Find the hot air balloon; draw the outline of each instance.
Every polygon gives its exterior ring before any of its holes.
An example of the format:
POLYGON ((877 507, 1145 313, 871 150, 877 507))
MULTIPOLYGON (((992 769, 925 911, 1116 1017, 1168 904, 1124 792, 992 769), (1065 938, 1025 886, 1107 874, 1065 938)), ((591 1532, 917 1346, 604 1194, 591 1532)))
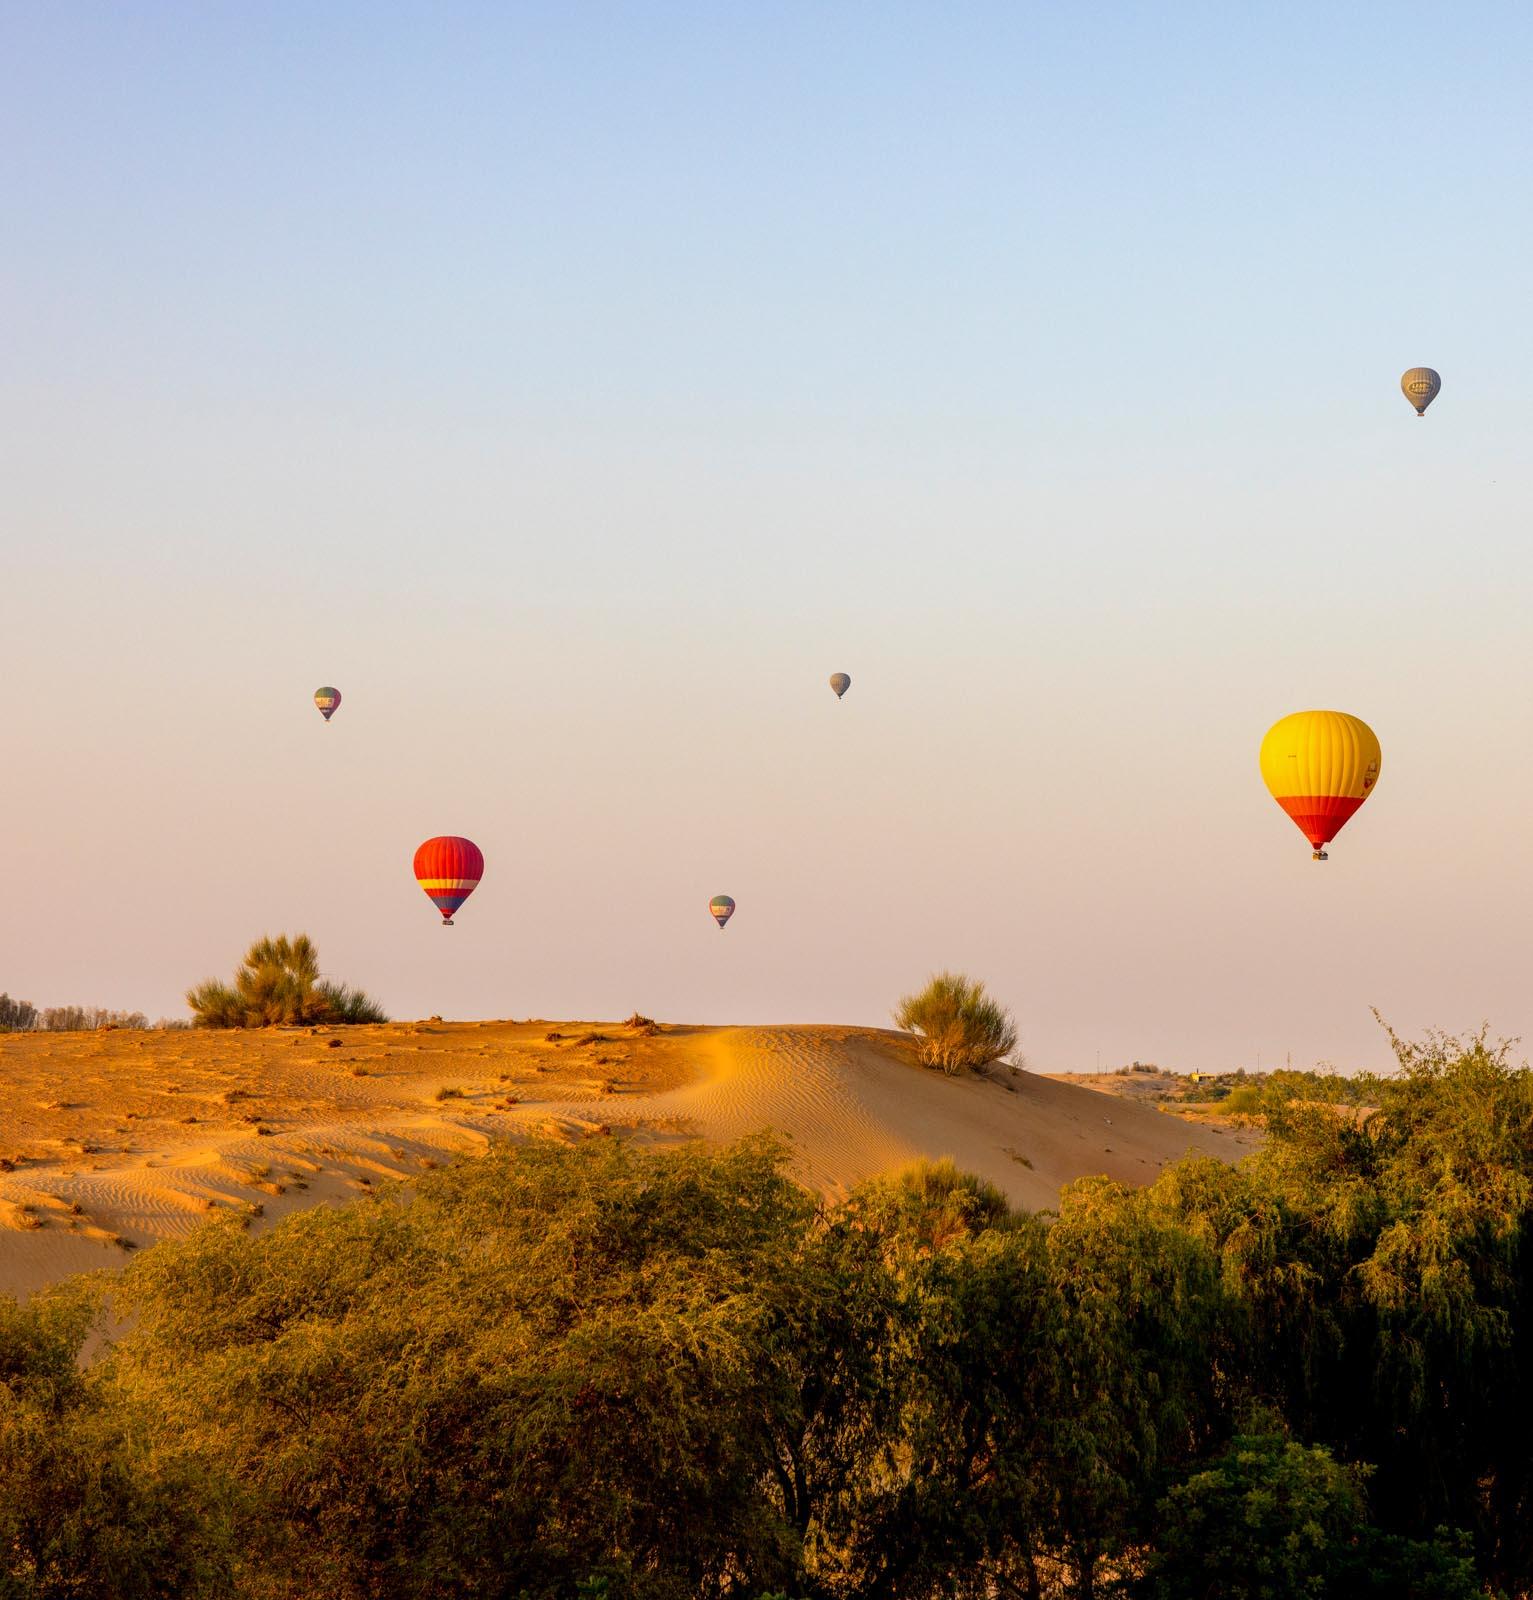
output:
POLYGON ((452 917, 478 885, 482 876, 484 863, 482 853, 472 841, 458 836, 437 836, 426 841, 415 851, 413 869, 417 882, 441 913, 444 926, 453 926, 452 917))
POLYGON ((1406 397, 1414 407, 1419 417, 1424 415, 1426 409, 1436 397, 1441 388, 1441 377, 1435 370, 1428 367, 1415 367, 1406 371, 1401 377, 1401 388, 1406 397))
POLYGON ((341 692, 334 687, 324 686, 315 691, 314 702, 327 723, 341 703, 341 692))
POLYGON ((836 672, 830 676, 829 683, 839 700, 844 695, 851 685, 851 679, 849 675, 843 672, 836 672))
POLYGON ((729 895, 717 895, 709 902, 709 910, 722 930, 735 911, 735 901, 729 895))
POLYGON ((1314 860, 1327 860, 1326 846, 1370 795, 1380 774, 1381 752, 1378 739, 1366 723, 1348 713, 1314 710, 1290 714, 1273 725, 1262 740, 1259 759, 1263 779, 1274 798, 1311 842, 1314 860))

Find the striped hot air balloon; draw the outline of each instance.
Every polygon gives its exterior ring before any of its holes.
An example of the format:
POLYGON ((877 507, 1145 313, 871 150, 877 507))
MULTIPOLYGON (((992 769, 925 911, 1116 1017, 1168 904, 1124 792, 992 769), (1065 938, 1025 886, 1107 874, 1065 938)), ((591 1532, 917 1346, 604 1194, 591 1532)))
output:
POLYGON ((839 700, 851 686, 851 677, 844 672, 837 672, 831 675, 828 682, 839 700))
POLYGON ((733 898, 727 895, 717 895, 712 898, 709 904, 709 910, 722 930, 734 913, 736 904, 733 898))
POLYGON ((1310 841, 1316 861, 1328 859, 1324 849, 1373 791, 1380 773, 1381 751, 1377 737, 1366 723, 1346 713, 1316 710, 1289 714, 1270 727, 1259 749, 1261 773, 1270 793, 1310 841))
POLYGON ((453 926, 452 917, 478 885, 482 876, 484 863, 482 853, 472 841, 458 836, 437 836, 422 843, 414 854, 414 874, 419 885, 442 914, 444 926, 453 926))
POLYGON ((1405 396, 1415 409, 1418 417, 1422 417, 1441 389, 1441 377, 1435 370, 1428 367, 1415 367, 1402 374, 1401 387, 1405 396))
POLYGON ((341 703, 341 692, 334 687, 324 686, 315 691, 314 702, 327 723, 341 703))

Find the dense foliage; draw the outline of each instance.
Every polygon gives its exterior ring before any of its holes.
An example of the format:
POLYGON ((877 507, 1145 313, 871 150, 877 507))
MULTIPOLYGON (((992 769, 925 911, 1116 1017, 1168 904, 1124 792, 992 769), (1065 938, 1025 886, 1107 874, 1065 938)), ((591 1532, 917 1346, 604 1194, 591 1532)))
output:
POLYGON ((320 1024, 379 1023, 389 1020, 382 1007, 362 992, 321 977, 317 949, 308 935, 264 937, 251 944, 230 985, 210 978, 187 992, 187 1001, 198 1027, 249 1028, 285 1024, 320 1024))
POLYGON ((902 998, 893 1015, 898 1027, 916 1034, 922 1061, 951 1075, 959 1071, 985 1066, 1006 1056, 1017 1044, 1017 1033, 1009 1012, 989 995, 983 983, 958 974, 943 972, 934 975, 922 990, 902 998))
POLYGON ((993 1189, 941 1163, 868 1184, 828 1209, 795 1186, 771 1142, 660 1154, 615 1141, 506 1147, 428 1176, 413 1191, 295 1215, 258 1239, 230 1220, 139 1256, 108 1291, 118 1343, 84 1370, 75 1361, 91 1317, 80 1286, 0 1311, 0 1595, 353 1600, 760 1597, 855 1600, 1009 1596, 1074 1600, 1465 1600, 1480 1592, 1533 1593, 1533 1310, 1529 1298, 1533 1080, 1482 1038, 1400 1046, 1402 1074, 1382 1083, 1375 1113, 1294 1100, 1241 1169, 1188 1159, 1138 1191, 1095 1177, 1070 1186, 1049 1218, 1013 1213, 993 1189))

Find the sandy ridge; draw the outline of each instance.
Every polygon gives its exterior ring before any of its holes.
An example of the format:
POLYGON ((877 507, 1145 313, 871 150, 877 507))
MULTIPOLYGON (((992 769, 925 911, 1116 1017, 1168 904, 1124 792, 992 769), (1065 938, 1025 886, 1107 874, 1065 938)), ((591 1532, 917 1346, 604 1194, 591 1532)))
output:
POLYGON ((575 1140, 621 1133, 651 1143, 699 1137, 720 1142, 768 1127, 787 1137, 803 1180, 830 1196, 922 1156, 947 1156, 996 1183, 1019 1205, 1048 1208, 1062 1184, 1091 1171, 1138 1183, 1190 1149, 1234 1159, 1250 1141, 1029 1073, 996 1068, 988 1078, 944 1078, 917 1065, 907 1038, 883 1030, 824 1026, 631 1029, 618 1024, 432 1023, 334 1031, 9 1036, 0 1039, 0 1291, 21 1294, 73 1272, 122 1263, 128 1249, 186 1233, 222 1210, 244 1211, 260 1227, 298 1207, 346 1198, 508 1136, 575 1140))

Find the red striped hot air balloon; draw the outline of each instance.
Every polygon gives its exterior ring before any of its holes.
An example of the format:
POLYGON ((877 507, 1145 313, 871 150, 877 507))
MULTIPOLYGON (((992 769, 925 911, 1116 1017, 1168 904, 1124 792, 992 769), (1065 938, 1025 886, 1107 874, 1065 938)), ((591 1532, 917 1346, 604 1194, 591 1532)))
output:
POLYGON ((322 686, 315 692, 314 699, 316 705, 327 723, 341 703, 342 696, 339 690, 330 686, 322 686))
POLYGON ((736 906, 734 899, 727 895, 716 895, 710 901, 709 910, 721 929, 725 926, 734 913, 736 906))
POLYGON ((414 874, 419 885, 442 914, 444 926, 453 926, 452 917, 478 885, 483 873, 484 861, 481 851, 471 840, 458 836, 437 836, 422 843, 414 854, 414 874))

